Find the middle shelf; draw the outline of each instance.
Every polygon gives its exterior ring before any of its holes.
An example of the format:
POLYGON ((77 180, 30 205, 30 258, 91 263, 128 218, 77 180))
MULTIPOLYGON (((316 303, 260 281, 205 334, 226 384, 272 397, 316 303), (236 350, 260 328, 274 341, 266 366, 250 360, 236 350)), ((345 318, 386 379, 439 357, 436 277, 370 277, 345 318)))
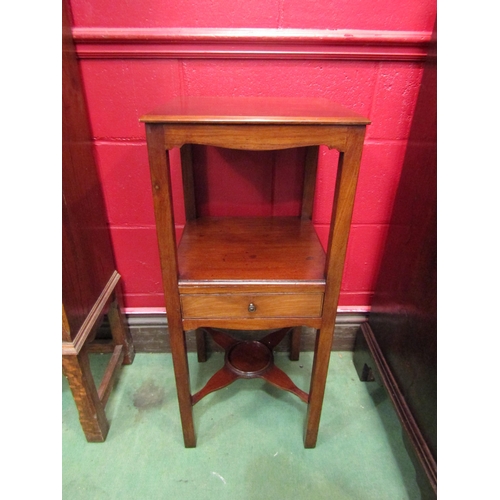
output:
POLYGON ((325 254, 311 222, 296 217, 208 217, 195 219, 186 223, 178 250, 179 284, 182 293, 186 287, 192 288, 227 284, 255 286, 272 284, 289 286, 295 284, 295 288, 303 286, 311 292, 311 287, 323 291, 325 282, 324 274, 325 254))

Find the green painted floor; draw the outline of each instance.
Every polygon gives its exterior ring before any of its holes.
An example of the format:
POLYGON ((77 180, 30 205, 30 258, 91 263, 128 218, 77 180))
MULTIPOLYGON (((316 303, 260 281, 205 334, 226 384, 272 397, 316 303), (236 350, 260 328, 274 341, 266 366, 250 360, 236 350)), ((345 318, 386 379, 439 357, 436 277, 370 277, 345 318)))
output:
MULTIPOLYGON (((171 354, 137 354, 132 365, 124 366, 105 409, 111 426, 105 443, 87 443, 79 423, 77 411, 67 383, 63 376, 62 475, 63 499, 73 500, 130 499, 216 499, 220 500, 305 499, 396 500, 421 498, 412 464, 403 444, 402 431, 389 400, 377 383, 360 383, 353 365, 351 352, 332 352, 318 441, 316 449, 304 449, 302 439, 306 407, 296 396, 273 387, 259 379, 237 381, 227 388, 207 396, 194 407, 197 448, 184 449, 173 376, 171 354)), ((307 391, 313 353, 301 353, 299 362, 290 362, 286 353, 275 353, 276 364, 285 370, 299 387, 307 391)), ((197 364, 195 353, 189 355, 193 391, 198 390, 223 361, 223 354, 213 353, 205 364, 197 364)), ((97 379, 102 375, 108 356, 92 354, 92 365, 97 379)))

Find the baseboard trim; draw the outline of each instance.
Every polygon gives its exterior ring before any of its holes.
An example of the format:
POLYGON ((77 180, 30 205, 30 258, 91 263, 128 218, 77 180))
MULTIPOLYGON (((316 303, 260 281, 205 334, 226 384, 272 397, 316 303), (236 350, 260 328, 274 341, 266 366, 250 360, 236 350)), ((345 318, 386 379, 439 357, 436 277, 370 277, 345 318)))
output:
POLYGON ((375 381, 384 387, 392 402, 405 434, 406 440, 410 446, 412 458, 422 472, 416 476, 421 487, 423 498, 428 499, 437 497, 437 464, 403 395, 395 379, 391 369, 377 341, 368 321, 361 324, 356 340, 353 360, 361 380, 366 382, 375 381))
MULTIPOLYGON (((134 314, 126 316, 128 324, 132 337, 136 353, 156 353, 171 352, 170 345, 167 320, 165 314, 134 314)), ((361 324, 367 320, 369 313, 357 312, 338 312, 337 317, 335 334, 332 349, 334 351, 353 351, 356 334, 361 324)), ((313 351, 315 343, 315 329, 305 328, 301 340, 301 351, 313 351)), ((188 332, 186 336, 187 352, 196 352, 196 340, 194 332, 188 332)), ((105 319, 98 335, 98 339, 105 339, 109 334, 109 325, 105 319)), ((213 342, 211 338, 207 338, 207 350, 217 352, 223 350, 213 342)), ((277 351, 288 351, 289 343, 285 341, 277 347, 277 351)), ((249 337, 249 333, 241 332, 242 338, 249 337)))

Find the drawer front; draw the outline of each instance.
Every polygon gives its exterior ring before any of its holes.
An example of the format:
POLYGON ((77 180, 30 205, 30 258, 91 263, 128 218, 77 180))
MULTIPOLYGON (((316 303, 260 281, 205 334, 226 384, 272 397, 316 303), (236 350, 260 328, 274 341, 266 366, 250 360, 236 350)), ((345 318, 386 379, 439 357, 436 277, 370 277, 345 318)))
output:
POLYGON ((253 318, 320 317, 322 313, 323 293, 307 293, 305 294, 186 294, 181 294, 181 302, 183 317, 192 319, 201 318, 253 318))

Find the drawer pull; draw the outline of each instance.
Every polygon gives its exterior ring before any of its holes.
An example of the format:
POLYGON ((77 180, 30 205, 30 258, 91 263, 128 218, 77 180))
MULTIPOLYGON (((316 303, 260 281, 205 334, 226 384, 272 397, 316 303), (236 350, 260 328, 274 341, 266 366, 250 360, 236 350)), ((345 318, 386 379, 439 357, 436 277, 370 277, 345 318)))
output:
POLYGON ((255 312, 257 308, 255 305, 256 304, 250 303, 248 306, 248 311, 251 312, 255 312))

